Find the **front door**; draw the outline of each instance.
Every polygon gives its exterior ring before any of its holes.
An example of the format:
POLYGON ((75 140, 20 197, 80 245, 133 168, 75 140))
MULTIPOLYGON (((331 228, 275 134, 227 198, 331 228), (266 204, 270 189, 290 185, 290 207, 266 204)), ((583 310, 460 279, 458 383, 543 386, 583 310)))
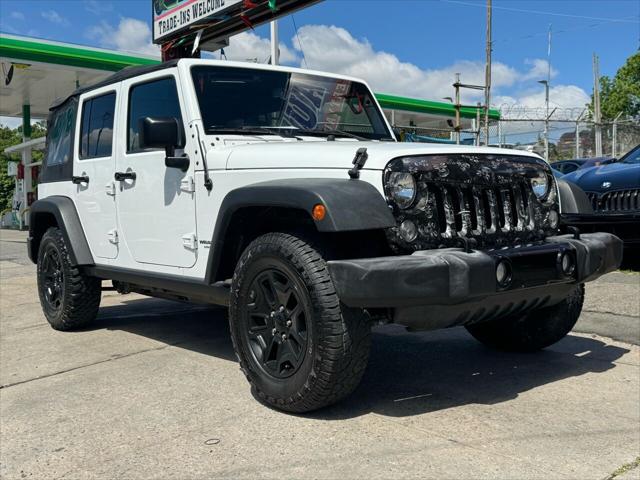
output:
MULTIPOLYGON (((122 237, 135 263, 162 265, 187 268, 195 264, 197 252, 195 197, 193 185, 194 160, 186 172, 165 166, 165 151, 157 149, 142 149, 140 145, 140 120, 146 117, 176 117, 180 125, 184 125, 181 105, 182 101, 176 78, 173 74, 165 74, 161 77, 153 74, 146 77, 139 77, 123 82, 121 106, 127 112, 122 118, 127 127, 119 135, 116 169, 120 179, 116 181, 118 218, 122 237)), ((188 137, 185 152, 197 150, 191 146, 192 139, 188 137)), ((183 151, 177 151, 175 155, 181 155, 183 151)))
POLYGON ((79 118, 76 127, 76 148, 74 152, 74 166, 75 202, 84 232, 93 255, 97 258, 115 259, 118 253, 116 210, 114 175, 115 162, 113 142, 114 136, 114 121, 116 117, 118 87, 112 85, 99 90, 92 91, 80 99, 79 118))

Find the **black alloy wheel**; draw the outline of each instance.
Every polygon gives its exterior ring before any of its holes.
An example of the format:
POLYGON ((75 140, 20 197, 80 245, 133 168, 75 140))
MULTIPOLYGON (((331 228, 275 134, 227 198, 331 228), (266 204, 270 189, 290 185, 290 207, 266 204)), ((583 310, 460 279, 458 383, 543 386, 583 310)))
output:
POLYGON ((61 259, 58 251, 53 245, 49 245, 44 252, 41 269, 43 280, 43 296, 49 307, 55 311, 59 311, 62 306, 62 300, 65 285, 61 259))
POLYGON ((47 320, 54 329, 64 331, 71 330, 85 326, 90 323, 96 318, 101 298, 101 280, 86 274, 78 267, 72 264, 68 245, 60 230, 55 227, 51 227, 45 232, 40 241, 37 265, 37 279, 39 296, 43 312, 47 320))
POLYGON ((250 284, 248 295, 248 301, 244 306, 244 323, 243 328, 247 343, 256 362, 267 374, 277 379, 284 379, 297 372, 304 360, 309 336, 308 321, 311 317, 308 296, 303 287, 280 268, 270 267, 259 273, 250 284))
POLYGON ((231 284, 229 313, 231 337, 242 370, 251 385, 254 396, 271 407, 290 412, 307 412, 335 403, 348 395, 356 388, 366 368, 371 342, 371 326, 367 315, 360 310, 348 308, 340 303, 325 260, 311 241, 288 234, 274 232, 260 236, 248 245, 238 261, 231 284))

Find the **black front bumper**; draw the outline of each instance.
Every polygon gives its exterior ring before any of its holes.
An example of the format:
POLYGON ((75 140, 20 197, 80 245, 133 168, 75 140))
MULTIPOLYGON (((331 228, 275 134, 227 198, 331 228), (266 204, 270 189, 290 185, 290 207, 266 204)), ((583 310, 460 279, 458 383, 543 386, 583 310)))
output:
POLYGON ((565 298, 575 285, 593 280, 606 273, 616 270, 621 265, 623 244, 619 238, 607 233, 583 234, 578 240, 569 235, 550 237, 542 244, 487 251, 472 251, 468 253, 461 249, 441 249, 415 252, 411 255, 365 259, 330 261, 329 268, 335 287, 342 302, 350 307, 391 309, 394 322, 418 329, 433 329, 465 324, 554 304, 565 298), (504 288, 497 284, 496 271, 498 263, 503 260, 511 264, 512 282, 504 288), (575 271, 569 276, 563 274, 559 260, 566 251, 572 256, 576 266, 575 271))
POLYGON ((602 232, 610 233, 620 238, 624 243, 626 247, 636 247, 640 246, 640 212, 633 212, 629 213, 605 213, 583 214, 570 214, 562 216, 562 225, 576 227, 583 233, 602 232))

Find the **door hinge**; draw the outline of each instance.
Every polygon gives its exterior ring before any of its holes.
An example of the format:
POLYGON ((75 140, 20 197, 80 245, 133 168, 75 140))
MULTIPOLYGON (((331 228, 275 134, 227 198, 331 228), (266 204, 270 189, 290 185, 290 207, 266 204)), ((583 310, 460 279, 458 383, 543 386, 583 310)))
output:
POLYGON ((114 196, 116 195, 116 191, 115 184, 114 182, 110 182, 105 185, 105 193, 110 196, 114 196))
POLYGON ((119 242, 118 233, 116 229, 113 229, 106 233, 110 243, 116 244, 119 242))
POLYGON ((189 233, 182 236, 182 238, 183 246, 188 249, 192 250, 196 250, 197 248, 197 237, 195 233, 189 233))
POLYGON ((182 180, 181 181, 180 189, 186 192, 191 193, 195 192, 195 182, 193 177, 192 176, 188 176, 182 180))

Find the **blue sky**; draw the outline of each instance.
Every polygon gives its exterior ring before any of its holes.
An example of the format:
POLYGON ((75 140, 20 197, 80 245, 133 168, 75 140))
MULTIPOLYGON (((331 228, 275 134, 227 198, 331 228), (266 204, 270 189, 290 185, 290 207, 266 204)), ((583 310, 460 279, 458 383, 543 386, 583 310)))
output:
MULTIPOLYGON (((467 0, 328 0, 295 15, 300 42, 293 36, 295 32, 291 16, 280 21, 283 59, 289 64, 303 64, 303 53, 309 67, 365 77, 377 91, 439 100, 453 93, 452 86, 454 72, 461 72, 463 81, 481 83, 485 45, 485 1, 467 0)), ((601 74, 612 75, 640 45, 640 0, 494 0, 494 103, 539 107, 542 101, 542 87, 536 83, 546 72, 547 32, 550 23, 554 32, 551 60, 554 74, 552 81, 552 105, 569 108, 583 105, 592 89, 591 55, 594 51, 600 56, 601 74)), ((155 52, 149 38, 151 0, 88 1, 78 0, 1 0, 0 5, 0 28, 2 32, 93 46, 149 53, 155 52)), ((254 59, 265 61, 268 56, 267 27, 233 38, 226 56, 241 60, 254 59)), ((477 95, 467 91, 464 101, 477 101, 477 95)))

